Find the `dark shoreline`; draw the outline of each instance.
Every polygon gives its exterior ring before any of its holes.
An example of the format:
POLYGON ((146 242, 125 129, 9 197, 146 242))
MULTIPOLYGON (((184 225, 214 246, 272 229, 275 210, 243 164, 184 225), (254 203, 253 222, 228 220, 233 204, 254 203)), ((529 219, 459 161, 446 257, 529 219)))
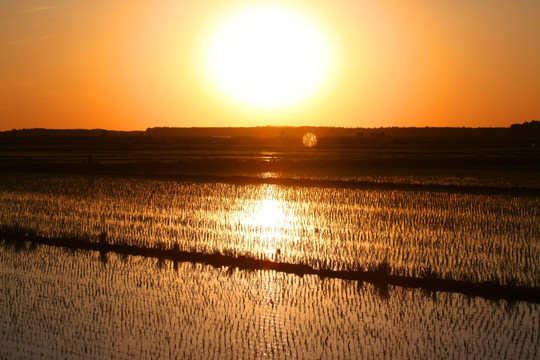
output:
POLYGON ((380 266, 375 270, 361 271, 338 271, 326 269, 316 269, 307 265, 256 259, 244 256, 237 257, 218 253, 211 254, 198 252, 181 251, 177 249, 149 248, 123 244, 110 244, 103 238, 98 242, 90 241, 77 238, 52 238, 44 237, 25 232, 21 229, 0 229, 0 239, 3 239, 3 246, 13 246, 16 250, 28 249, 27 243, 51 246, 69 249, 74 251, 79 250, 95 251, 99 252, 106 258, 107 253, 115 253, 121 255, 139 256, 177 262, 184 262, 205 264, 217 268, 227 267, 231 269, 248 270, 272 270, 300 276, 311 275, 327 278, 370 283, 382 288, 391 285, 409 288, 420 289, 430 292, 447 292, 458 293, 469 296, 481 297, 492 301, 505 300, 510 302, 523 301, 540 304, 540 288, 512 285, 501 285, 494 282, 474 282, 435 278, 425 278, 391 275, 388 267, 380 266))

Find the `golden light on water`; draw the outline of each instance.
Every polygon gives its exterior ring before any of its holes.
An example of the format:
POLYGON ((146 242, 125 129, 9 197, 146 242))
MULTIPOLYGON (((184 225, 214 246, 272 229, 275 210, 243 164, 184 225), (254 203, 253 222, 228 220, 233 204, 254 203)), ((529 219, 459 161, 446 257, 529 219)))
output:
POLYGON ((331 64, 331 51, 325 36, 318 25, 305 15, 286 6, 268 3, 247 6, 229 15, 215 30, 209 41, 206 56, 206 66, 210 76, 216 87, 227 96, 245 105, 257 108, 280 108, 294 104, 308 97, 323 84, 331 64))
POLYGON ((239 222, 248 229, 250 236, 255 236, 259 252, 266 258, 273 261, 278 260, 278 257, 284 249, 288 234, 293 226, 295 218, 289 204, 285 201, 279 198, 277 188, 272 185, 268 185, 258 193, 258 197, 247 203, 243 210, 236 215, 234 220, 239 222))
POLYGON ((273 199, 263 199, 259 204, 259 206, 254 215, 253 222, 255 225, 265 227, 270 227, 275 229, 279 227, 279 225, 283 223, 284 217, 282 212, 277 201, 273 199))
POLYGON ((316 135, 310 132, 309 132, 304 135, 302 140, 305 147, 314 147, 317 143, 317 139, 316 135))
POLYGON ((260 240, 260 251, 265 254, 268 259, 275 261, 277 256, 281 251, 280 246, 283 237, 282 230, 285 225, 286 227, 285 217, 278 201, 271 198, 266 198, 256 204, 253 216, 250 220, 251 224, 258 228, 259 228, 260 240))

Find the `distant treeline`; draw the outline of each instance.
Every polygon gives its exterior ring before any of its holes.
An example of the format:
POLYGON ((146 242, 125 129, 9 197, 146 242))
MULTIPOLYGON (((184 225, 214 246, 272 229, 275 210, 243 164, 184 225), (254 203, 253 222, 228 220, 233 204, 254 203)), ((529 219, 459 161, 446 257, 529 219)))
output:
POLYGON ((295 138, 302 137, 306 132, 311 132, 320 138, 415 138, 481 138, 486 136, 503 138, 507 137, 524 136, 528 138, 540 136, 540 121, 535 120, 521 124, 514 124, 507 128, 500 127, 496 128, 436 127, 401 127, 367 128, 321 127, 306 126, 298 127, 271 126, 259 127, 192 127, 188 128, 176 127, 159 127, 149 128, 144 131, 114 131, 102 129, 64 129, 60 130, 39 128, 33 129, 23 129, 0 132, 0 136, 51 137, 104 137, 108 136, 117 137, 134 137, 147 136, 170 137, 234 137, 295 138))
POLYGON ((373 128, 316 127, 307 126, 301 127, 272 127, 274 126, 243 128, 180 128, 162 127, 148 128, 145 133, 151 136, 166 136, 173 137, 177 136, 230 137, 291 137, 295 138, 303 136, 306 132, 311 132, 320 138, 342 138, 353 137, 367 138, 371 137, 380 138, 458 138, 474 137, 479 138, 487 136, 504 137, 520 135, 540 135, 540 121, 533 121, 522 124, 514 124, 508 128, 481 128, 429 127, 397 127, 373 128))
POLYGON ((14 129, 4 132, 0 132, 0 136, 14 136, 37 137, 89 137, 112 136, 140 136, 145 135, 145 131, 117 131, 101 129, 55 129, 35 128, 30 129, 14 129))
POLYGON ((540 121, 534 121, 521 124, 516 124, 506 128, 445 128, 429 127, 419 128, 413 127, 361 128, 315 127, 308 126, 300 127, 225 127, 205 128, 201 127, 185 128, 161 127, 149 128, 144 131, 113 131, 102 129, 69 129, 63 130, 41 129, 23 129, 0 132, 0 150, 28 150, 37 151, 56 149, 60 151, 106 151, 135 150, 139 151, 171 149, 190 151, 195 149, 253 151, 257 150, 278 151, 297 151, 303 148, 302 141, 303 135, 310 132, 318 136, 317 149, 364 149, 370 147, 389 149, 394 148, 438 148, 444 149, 497 148, 527 148, 531 151, 535 151, 540 142, 540 121))

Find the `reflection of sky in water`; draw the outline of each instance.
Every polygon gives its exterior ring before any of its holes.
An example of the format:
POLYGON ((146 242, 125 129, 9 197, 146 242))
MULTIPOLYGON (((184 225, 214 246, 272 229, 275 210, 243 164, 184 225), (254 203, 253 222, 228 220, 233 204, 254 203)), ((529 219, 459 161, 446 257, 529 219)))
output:
POLYGON ((107 265, 100 262, 98 253, 87 251, 69 252, 58 248, 39 246, 34 250, 17 252, 8 247, 0 247, 0 355, 2 359, 31 358, 105 359, 152 358, 239 359, 331 359, 432 359, 441 358, 538 359, 540 352, 538 320, 540 305, 523 302, 510 304, 449 293, 439 293, 431 297, 419 290, 389 286, 385 297, 372 285, 307 275, 303 277, 266 270, 252 271, 219 269, 198 264, 179 263, 176 269, 172 262, 132 256, 123 258, 111 252, 107 265))

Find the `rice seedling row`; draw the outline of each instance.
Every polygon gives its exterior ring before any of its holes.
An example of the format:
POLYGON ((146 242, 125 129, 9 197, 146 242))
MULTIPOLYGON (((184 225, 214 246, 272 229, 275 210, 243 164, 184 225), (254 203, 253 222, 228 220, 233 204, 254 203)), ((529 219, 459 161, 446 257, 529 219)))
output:
POLYGON ((97 241, 103 236, 111 243, 210 253, 218 252, 229 255, 304 264, 321 269, 344 270, 367 270, 386 262, 394 275, 431 277, 479 282, 490 281, 501 284, 540 287, 540 223, 539 219, 540 199, 536 197, 514 197, 507 195, 451 194, 445 193, 290 187, 271 185, 196 184, 149 180, 62 178, 29 178, 24 181, 1 178, 0 183, 0 225, 33 229, 39 236, 84 238, 97 241))

